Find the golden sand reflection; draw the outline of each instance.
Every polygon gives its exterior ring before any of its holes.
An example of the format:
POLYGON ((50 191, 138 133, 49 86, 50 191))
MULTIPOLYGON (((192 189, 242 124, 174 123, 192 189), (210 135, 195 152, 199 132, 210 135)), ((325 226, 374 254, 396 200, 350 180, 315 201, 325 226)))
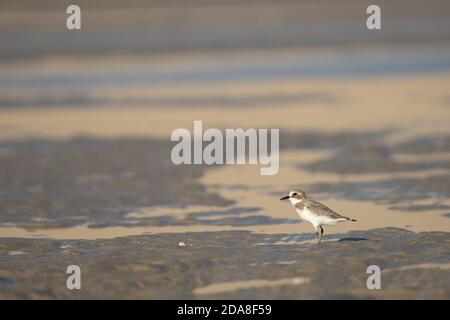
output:
POLYGON ((399 271, 404 271, 422 269, 429 269, 446 270, 450 270, 450 263, 424 263, 420 264, 415 264, 404 266, 397 268, 392 268, 384 269, 383 272, 388 273, 388 272, 399 271))
POLYGON ((211 206, 196 205, 192 206, 185 206, 181 207, 169 206, 155 206, 146 208, 142 208, 138 210, 133 211, 129 213, 124 217, 128 218, 139 219, 150 217, 154 217, 168 215, 172 217, 181 218, 185 218, 189 213, 196 212, 201 212, 217 210, 223 210, 225 207, 211 206))
MULTIPOLYGON (((426 134, 447 134, 450 120, 450 109, 439 104, 443 96, 442 87, 450 87, 450 75, 425 76, 399 78, 343 79, 337 82, 328 80, 292 81, 258 81, 227 84, 207 84, 170 86, 170 94, 185 92, 195 92, 201 95, 205 92, 230 93, 237 94, 269 92, 294 94, 315 92, 319 90, 336 96, 345 102, 334 106, 318 101, 305 102, 301 104, 270 104, 259 107, 258 112, 254 112, 254 108, 239 108, 239 117, 236 116, 236 108, 221 108, 213 103, 205 107, 180 106, 176 107, 123 107, 120 103, 107 108, 85 108, 75 107, 26 109, 4 108, 0 109, 0 141, 33 138, 66 139, 81 135, 109 138, 138 137, 152 137, 168 139, 175 128, 185 128, 192 129, 193 121, 201 119, 206 127, 223 128, 282 128, 282 130, 316 130, 323 132, 374 130, 383 130, 387 128, 401 129, 392 134, 391 141, 399 141, 426 134), (383 95, 374 95, 373 92, 383 92, 383 95), (314 121, 302 121, 298 119, 314 119, 314 121)), ((163 88, 157 86, 138 89, 160 95, 163 88)))
MULTIPOLYGON (((338 175, 318 173, 312 173, 295 168, 295 164, 323 157, 324 153, 320 150, 315 156, 313 152, 290 151, 286 155, 287 161, 281 161, 280 171, 276 176, 270 177, 255 174, 255 168, 249 165, 235 166, 225 166, 218 169, 208 171, 201 182, 225 198, 235 200, 239 206, 252 206, 256 205, 262 208, 261 214, 276 218, 293 218, 298 217, 290 204, 277 199, 284 195, 292 188, 298 188, 302 189, 307 185, 317 183, 338 183, 342 181, 381 181, 385 179, 413 177, 429 177, 435 174, 448 174, 448 170, 426 171, 422 172, 387 174, 347 175, 338 175), (237 189, 233 186, 242 186, 237 189)), ((354 201, 338 199, 327 199, 324 203, 331 208, 340 213, 358 220, 357 222, 340 223, 331 228, 325 228, 325 233, 341 233, 356 230, 366 230, 375 228, 392 227, 403 228, 417 232, 424 231, 450 231, 450 220, 438 211, 412 211, 408 212, 391 209, 391 205, 379 204, 369 201, 354 201)), ((286 225, 284 229, 286 233, 312 232, 312 227, 306 222, 299 225, 286 225)), ((434 204, 432 202, 418 201, 416 203, 434 204)), ((285 153, 281 153, 280 159, 284 159, 285 153)), ((442 200, 442 204, 448 202, 442 200)), ((314 194, 309 195, 314 198, 314 194)))
MULTIPOLYGON (((192 130, 193 120, 203 120, 205 127, 226 128, 280 128, 287 131, 299 132, 311 130, 318 133, 361 132, 371 131, 383 132, 390 128, 396 129, 383 142, 392 144, 427 135, 449 134, 450 109, 442 105, 443 88, 450 87, 450 74, 435 75, 416 75, 393 77, 376 77, 361 79, 341 79, 337 81, 325 79, 305 80, 254 81, 234 83, 190 84, 123 88, 102 94, 109 94, 112 100, 122 96, 187 96, 208 97, 216 95, 224 96, 257 95, 265 92, 292 94, 316 92, 325 92, 338 98, 339 103, 333 104, 321 101, 306 101, 298 105, 290 103, 269 104, 259 107, 257 113, 253 107, 240 108, 237 117, 235 108, 220 108, 212 103, 206 107, 179 106, 167 108, 159 107, 125 107, 118 105, 106 108, 82 108, 78 107, 22 109, 0 108, 0 141, 15 141, 23 139, 69 139, 82 135, 100 138, 155 138, 169 140, 172 130, 180 127, 192 130)), ((311 184, 367 181, 374 182, 398 178, 420 178, 447 175, 448 169, 435 169, 407 172, 360 174, 337 174, 299 170, 298 165, 327 158, 332 154, 327 150, 286 150, 281 153, 279 174, 272 176, 260 176, 258 166, 245 165, 225 166, 208 170, 201 180, 209 192, 219 193, 222 197, 236 201, 234 207, 262 207, 258 214, 273 218, 296 219, 297 215, 290 205, 277 199, 292 188, 302 188, 311 184)), ((29 230, 13 226, 0 226, 0 237, 48 237, 58 239, 96 239, 120 237, 148 233, 171 233, 242 230, 266 234, 312 233, 312 228, 308 223, 241 226, 190 225, 186 226, 136 226, 131 222, 149 217, 167 215, 181 219, 191 212, 218 210, 218 208, 197 206, 182 208, 150 208, 129 213, 130 225, 100 228, 92 228, 87 224, 70 228, 29 230)), ((386 227, 405 228, 414 231, 450 231, 450 219, 437 210, 417 211, 402 211, 389 209, 387 205, 364 201, 354 201, 326 198, 323 202, 336 211, 359 221, 355 223, 343 223, 325 230, 326 234, 386 227)), ((425 155, 393 154, 393 160, 412 162, 449 160, 449 153, 429 153, 425 155)), ((1 149, 0 158, 15 150, 1 149)), ((219 214, 204 219, 222 218, 219 214)), ((221 211, 231 207, 221 207, 221 211)))
POLYGON ((196 295, 207 295, 230 292, 240 290, 260 288, 267 287, 271 287, 291 285, 301 285, 309 283, 309 279, 302 277, 297 277, 293 278, 286 278, 275 280, 271 280, 259 279, 227 282, 211 284, 205 287, 197 288, 192 292, 196 295))
MULTIPOLYGON (((289 203, 278 199, 294 187, 302 188, 306 185, 316 183, 338 183, 342 181, 381 181, 385 179, 412 177, 427 177, 448 172, 438 170, 390 174, 343 175, 316 173, 312 173, 298 169, 295 165, 324 158, 330 153, 326 151, 287 151, 281 153, 281 164, 279 173, 274 176, 259 176, 256 166, 246 165, 224 166, 207 171, 201 180, 209 192, 219 193, 222 197, 237 201, 231 206, 224 207, 206 206, 164 207, 143 208, 129 213, 126 217, 134 220, 143 218, 167 215, 176 218, 184 218, 188 213, 219 211, 217 215, 206 216, 207 220, 223 218, 220 211, 238 208, 259 207, 258 215, 262 215, 277 219, 298 219, 297 215, 289 203)), ((0 228, 0 237, 8 237, 70 239, 107 239, 144 234, 233 231, 243 230, 257 233, 272 234, 284 234, 313 233, 310 223, 303 222, 299 224, 275 224, 240 226, 187 225, 177 226, 134 226, 132 222, 127 226, 120 226, 93 228, 88 224, 67 228, 56 228, 32 230, 10 226, 0 228)), ((340 223, 333 227, 325 228, 325 234, 340 234, 352 231, 389 227, 404 228, 415 232, 430 231, 450 231, 450 219, 437 210, 413 211, 407 212, 391 208, 392 205, 380 204, 369 201, 354 201, 338 199, 327 199, 322 202, 339 213, 354 218, 357 222, 340 223)), ((412 203, 418 205, 436 204, 429 200, 417 200, 412 203)), ((446 199, 439 204, 450 204, 446 199)), ((246 212, 239 215, 246 216, 246 212)))

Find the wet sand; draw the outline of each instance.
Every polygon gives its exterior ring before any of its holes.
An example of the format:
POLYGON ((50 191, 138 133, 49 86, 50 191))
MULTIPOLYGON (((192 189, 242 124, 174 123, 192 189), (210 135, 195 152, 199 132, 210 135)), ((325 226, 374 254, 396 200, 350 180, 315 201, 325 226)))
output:
MULTIPOLYGON (((259 108, 256 115, 252 107, 242 108, 237 119, 234 108, 208 108, 182 107, 158 108, 81 108, 77 107, 21 109, 1 109, 0 126, 8 127, 7 133, 1 135, 4 145, 1 158, 13 171, 18 169, 14 157, 43 158, 23 162, 22 170, 33 172, 57 158, 67 162, 67 157, 77 157, 72 164, 59 163, 58 173, 72 168, 74 193, 85 187, 103 193, 111 205, 121 203, 131 208, 101 208, 105 217, 121 217, 119 221, 91 221, 93 213, 83 214, 70 207, 67 219, 60 216, 58 220, 41 215, 30 217, 12 227, 2 227, 2 234, 10 236, 16 232, 22 236, 48 235, 56 238, 85 237, 89 239, 160 232, 186 232, 194 230, 215 231, 221 227, 239 231, 246 218, 262 216, 272 219, 268 225, 245 225, 247 231, 275 233, 281 231, 308 232, 310 228, 305 222, 299 226, 294 223, 296 216, 288 206, 275 199, 294 187, 310 190, 315 198, 326 200, 331 207, 360 221, 357 225, 341 224, 334 229, 338 232, 395 226, 416 231, 449 231, 450 221, 441 213, 450 206, 445 196, 449 190, 439 182, 448 175, 449 163, 448 126, 450 113, 440 100, 443 94, 440 88, 450 85, 450 75, 441 76, 418 75, 401 78, 344 79, 335 84, 325 81, 268 83, 257 86, 253 83, 223 86, 220 90, 232 95, 259 94, 268 89, 290 92, 300 87, 307 92, 330 91, 342 103, 306 102, 298 107, 283 103, 259 108), (164 142, 177 127, 191 128, 195 119, 202 119, 207 127, 281 128, 280 172, 274 176, 259 176, 257 166, 246 165, 214 167, 202 166, 176 166, 170 163, 170 145, 164 142), (204 196, 187 197, 180 193, 176 201, 165 197, 166 190, 146 186, 147 181, 163 179, 174 184, 168 188, 181 190, 174 172, 185 177, 186 185, 201 185, 204 196), (254 207, 259 210, 229 216, 222 226, 195 216, 196 211, 208 211, 225 221, 215 210, 254 207), (424 193, 412 194, 403 186, 408 180, 426 182, 433 192, 445 192, 439 199, 424 193), (127 199, 120 201, 108 194, 107 189, 125 193, 127 199), (326 190, 340 184, 348 187, 339 194, 326 190), (374 98, 368 93, 375 87, 386 94, 374 98), (403 214, 413 205, 421 205, 422 209, 403 214), (392 108, 392 104, 408 106, 407 114, 400 108, 392 108), (157 174, 146 164, 149 159, 149 166, 159 166, 161 171, 157 174), (424 142, 429 149, 425 155, 421 149, 424 142), (82 158, 89 162, 87 167, 78 163, 82 158), (104 158, 96 156, 96 150, 102 150, 104 158), (8 141, 19 141, 15 147, 8 145, 8 141), (347 158, 356 151, 360 158, 347 158), (349 200, 349 191, 358 187, 349 200), (296 118, 316 120, 298 122, 296 118), (150 213, 139 216, 139 210, 150 213), (275 107, 278 120, 273 119, 275 107), (428 142, 416 139, 428 137, 428 142), (108 164, 99 170, 94 167, 108 164), (151 197, 150 190, 158 192, 151 197), (209 206, 197 207, 206 202, 209 206), (128 153, 119 156, 119 151, 128 153), (74 228, 66 230, 60 226, 74 228)), ((39 199, 46 188, 38 173, 34 173, 36 186, 29 182, 30 192, 39 199)), ((206 85, 188 85, 186 91, 203 93, 206 85)), ((12 201, 10 210, 26 213, 34 204, 22 208, 12 201)), ((8 179, 19 178, 13 172, 8 179)), ((95 220, 102 219, 97 211, 95 220)))
POLYGON ((264 235, 245 232, 207 232, 146 235, 95 241, 89 240, 0 239, 1 268, 0 273, 1 297, 5 299, 12 298, 48 298, 77 299, 81 298, 160 299, 184 298, 265 299, 269 298, 292 299, 360 298, 375 299, 385 298, 446 299, 449 293, 448 246, 448 232, 415 233, 399 229, 390 228, 353 232, 341 236, 339 241, 331 242, 326 241, 320 248, 309 244, 276 244, 285 234, 264 235), (76 261, 83 271, 81 291, 70 291, 65 288, 65 268, 76 261), (366 268, 372 264, 379 265, 382 270, 382 290, 368 290, 366 286, 367 275, 366 268), (7 255, 17 247, 24 252, 20 255, 7 255), (186 243, 185 247, 177 246, 180 241, 186 243))
POLYGON ((0 41, 3 45, 0 56, 11 60, 72 54, 90 55, 94 54, 107 55, 126 52, 155 55, 162 53, 210 51, 223 52, 231 49, 254 48, 268 50, 300 46, 305 47, 321 46, 350 47, 372 44, 388 44, 392 46, 414 44, 433 44, 449 41, 449 5, 447 0, 428 0, 425 6, 422 0, 377 1, 387 14, 383 15, 383 32, 368 32, 364 23, 368 3, 364 1, 343 0, 301 1, 235 1, 215 0, 210 2, 198 1, 151 1, 135 0, 124 3, 119 2, 78 0, 77 4, 83 8, 82 32, 68 34, 64 23, 66 4, 56 0, 41 1, 38 5, 32 0, 24 0, 19 3, 7 2, 0 4, 0 41))
POLYGON ((25 11, 19 4, 2 4, 0 42, 0 169, 0 299, 25 299, 239 299, 449 299, 450 183, 450 54, 447 1, 433 0, 423 11, 418 0, 383 5, 391 13, 383 23, 384 32, 368 36, 359 19, 364 5, 348 1, 295 4, 291 2, 237 5, 219 1, 211 6, 194 3, 165 6, 160 3, 133 1, 126 10, 118 3, 102 15, 101 5, 82 3, 89 13, 83 22, 87 32, 72 34, 53 32, 61 22, 51 0, 37 8, 29 2, 25 11), (280 128, 280 170, 276 176, 260 176, 258 166, 175 166, 170 159, 172 130, 179 128, 193 129, 193 120, 202 120, 205 128, 280 128), (321 247, 316 246, 312 226, 299 220, 291 205, 278 199, 296 187, 342 214, 359 221, 326 228, 321 247), (82 269, 82 291, 67 290, 65 268, 74 263, 82 269), (379 265, 382 271, 382 290, 369 290, 366 285, 368 265, 379 265), (111 28, 113 20, 122 31, 111 28))
MULTIPOLYGON (((164 107, 136 107, 113 105, 107 108, 81 108, 77 106, 69 107, 62 105, 56 108, 20 109, 4 108, 0 109, 0 140, 40 138, 53 139, 66 139, 78 136, 91 136, 108 138, 133 137, 154 137, 166 139, 174 129, 183 127, 193 131, 193 120, 201 119, 206 127, 225 128, 232 123, 234 127, 253 128, 283 128, 283 131, 318 131, 328 133, 348 132, 365 134, 369 131, 382 134, 393 129, 392 139, 401 139, 417 137, 429 137, 448 134, 449 113, 444 88, 450 86, 450 75, 427 75, 366 79, 356 79, 292 81, 263 81, 226 84, 213 84, 183 85, 166 87, 130 88, 133 95, 145 90, 147 95, 166 95, 183 97, 184 92, 204 98, 216 95, 241 96, 252 95, 257 96, 269 91, 274 95, 281 94, 292 94, 303 95, 322 93, 335 97, 337 101, 299 101, 274 103, 259 107, 256 115, 254 108, 248 107, 240 109, 240 116, 236 117, 236 108, 224 108, 212 102, 201 107, 170 106, 164 107), (298 121, 298 119, 314 119, 314 121, 298 121), (216 114, 220 108, 220 117, 216 114), (381 91, 383 95, 375 94, 381 91)), ((111 87, 117 95, 116 87, 111 87)))
POLYGON ((270 85, 275 90, 331 91, 341 102, 306 102, 296 108, 289 103, 263 107, 255 114, 252 107, 242 108, 237 119, 233 109, 180 107, 159 108, 81 108, 77 107, 49 108, 1 109, 1 127, 9 127, 1 136, 2 182, 0 228, 0 282, 2 298, 285 298, 449 298, 448 244, 450 228, 448 180, 449 176, 448 109, 442 101, 442 88, 448 85, 450 76, 416 75, 398 79, 342 80, 335 84, 326 81, 273 83, 223 88, 238 96, 250 91, 256 95, 270 85), (168 133, 177 126, 190 128, 195 119, 202 119, 209 127, 282 127, 280 169, 276 176, 260 176, 257 166, 175 166, 170 163, 168 133), (292 188, 302 188, 337 211, 359 221, 325 229, 324 241, 320 247, 315 246, 311 225, 299 221, 291 206, 277 199, 292 188), (65 289, 65 264, 79 264, 85 273, 84 287, 79 293, 65 289), (383 289, 375 292, 366 288, 366 267, 378 263, 383 271, 383 289), (382 89, 385 95, 372 98, 369 94, 373 88, 382 89), (408 113, 392 108, 392 104, 408 106, 408 113), (313 122, 295 122, 294 117, 318 120, 313 122), (37 281, 42 271, 47 275, 45 281, 37 281), (274 109, 282 121, 273 117, 274 109), (432 286, 430 290, 420 290, 424 286, 432 286))

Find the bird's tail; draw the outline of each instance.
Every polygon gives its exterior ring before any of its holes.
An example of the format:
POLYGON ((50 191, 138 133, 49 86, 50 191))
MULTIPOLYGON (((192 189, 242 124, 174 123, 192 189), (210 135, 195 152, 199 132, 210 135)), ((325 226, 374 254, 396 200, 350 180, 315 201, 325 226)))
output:
POLYGON ((351 218, 347 218, 348 222, 349 221, 357 222, 357 220, 351 218))

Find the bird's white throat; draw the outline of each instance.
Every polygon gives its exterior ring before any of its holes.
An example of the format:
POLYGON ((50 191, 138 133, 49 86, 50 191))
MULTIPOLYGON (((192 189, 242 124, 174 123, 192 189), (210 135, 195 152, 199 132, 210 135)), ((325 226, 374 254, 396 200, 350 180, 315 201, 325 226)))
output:
POLYGON ((291 198, 293 197, 289 198, 290 203, 294 206, 299 203, 303 201, 303 199, 291 198))

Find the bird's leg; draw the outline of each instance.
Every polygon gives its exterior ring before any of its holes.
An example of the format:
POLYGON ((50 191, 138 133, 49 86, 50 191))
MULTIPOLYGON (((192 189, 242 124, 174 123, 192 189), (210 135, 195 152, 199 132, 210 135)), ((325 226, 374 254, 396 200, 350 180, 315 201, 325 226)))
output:
POLYGON ((320 232, 319 237, 318 244, 320 244, 322 236, 324 232, 323 228, 320 226, 319 225, 320 229, 320 232))
POLYGON ((315 230, 316 242, 318 245, 320 242, 320 237, 319 239, 320 235, 319 230, 317 226, 314 226, 315 230))

